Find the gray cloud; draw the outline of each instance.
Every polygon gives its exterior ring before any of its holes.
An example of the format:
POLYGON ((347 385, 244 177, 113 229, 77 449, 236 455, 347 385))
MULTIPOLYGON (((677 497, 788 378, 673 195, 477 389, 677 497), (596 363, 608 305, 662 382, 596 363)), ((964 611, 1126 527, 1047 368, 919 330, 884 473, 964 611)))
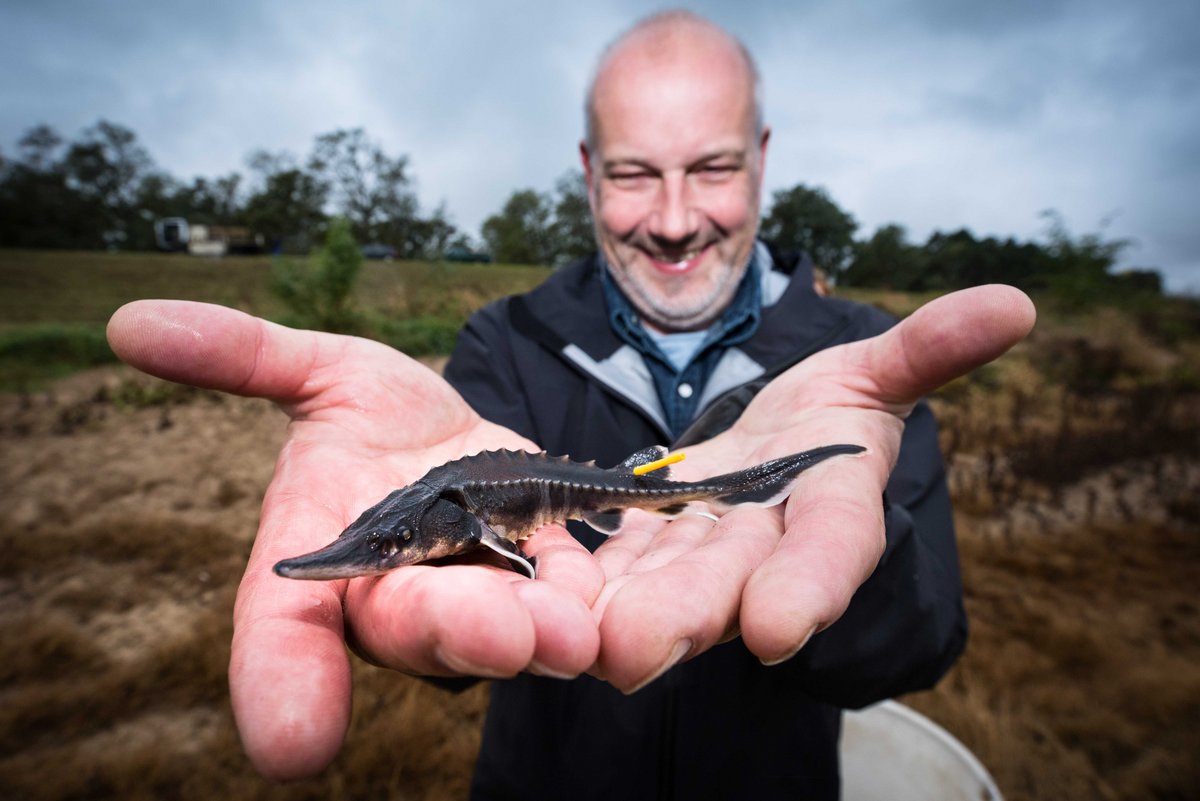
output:
MULTIPOLYGON (((1076 232, 1094 231, 1114 210, 1119 212, 1105 234, 1137 240, 1128 262, 1163 268, 1174 286, 1200 289, 1200 249, 1192 212, 1200 168, 1200 56, 1190 39, 1200 27, 1200 7, 1193 2, 1124 3, 1032 0, 1004 4, 879 0, 869 4, 750 2, 735 8, 717 0, 691 4, 740 36, 756 52, 764 73, 768 119, 775 131, 768 163, 768 191, 802 182, 826 185, 869 234, 877 225, 899 221, 916 237, 965 225, 981 235, 1037 236, 1042 208, 1057 208, 1076 232)), ((0 16, 0 148, 10 153, 23 130, 45 121, 70 138, 102 117, 131 127, 162 167, 182 178, 243 170, 243 158, 255 148, 305 155, 317 133, 361 125, 392 154, 407 153, 426 209, 444 201, 456 222, 473 231, 517 187, 550 188, 556 176, 575 165, 583 88, 599 47, 646 10, 630 0, 599 0, 580 10, 545 2, 439 4, 426 0, 387 4, 217 0, 192 8, 142 1, 87 4, 48 1, 6 4, 0 16)))

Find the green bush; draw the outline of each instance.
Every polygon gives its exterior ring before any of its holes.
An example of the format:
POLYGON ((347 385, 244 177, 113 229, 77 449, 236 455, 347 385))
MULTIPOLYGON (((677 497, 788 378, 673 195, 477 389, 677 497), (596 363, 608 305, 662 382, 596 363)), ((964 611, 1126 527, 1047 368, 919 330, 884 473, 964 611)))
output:
POLYGON ((41 325, 13 329, 0 333, 0 390, 26 390, 46 380, 68 374, 77 370, 118 361, 109 347, 103 329, 79 326, 62 326, 41 325))
POLYGON ((454 346, 458 332, 462 325, 461 321, 438 317, 417 317, 406 319, 380 319, 376 324, 378 339, 386 344, 411 356, 444 355, 449 354, 454 346))
POLYGON ((362 317, 352 306, 350 298, 362 267, 363 259, 347 220, 339 218, 331 222, 323 247, 306 263, 282 260, 274 266, 272 289, 290 310, 284 321, 292 326, 348 334, 361 333, 362 317))

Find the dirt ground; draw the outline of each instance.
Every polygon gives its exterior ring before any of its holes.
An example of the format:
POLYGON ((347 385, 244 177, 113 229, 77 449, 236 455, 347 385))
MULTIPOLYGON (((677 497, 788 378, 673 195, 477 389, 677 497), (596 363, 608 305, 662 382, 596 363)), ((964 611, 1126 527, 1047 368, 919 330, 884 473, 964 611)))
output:
MULTIPOLYGON (((358 665, 351 737, 335 765, 319 779, 281 787, 256 776, 239 748, 225 685, 233 595, 256 528, 258 509, 283 433, 283 416, 266 403, 166 387, 116 367, 75 376, 45 394, 0 397, 0 546, 0 629, 5 655, 0 667, 0 798, 360 798, 435 799, 463 797, 478 736, 487 687, 451 696, 403 676, 358 665)), ((1196 520, 1200 462, 1194 454, 1122 465, 1047 498, 1025 500, 958 520, 973 636, 966 656, 937 690, 903 700, 946 726, 982 759, 1008 799, 1192 799, 1200 797, 1200 535, 1196 520)), ((956 493, 967 493, 985 466, 962 453, 951 470, 956 493)))

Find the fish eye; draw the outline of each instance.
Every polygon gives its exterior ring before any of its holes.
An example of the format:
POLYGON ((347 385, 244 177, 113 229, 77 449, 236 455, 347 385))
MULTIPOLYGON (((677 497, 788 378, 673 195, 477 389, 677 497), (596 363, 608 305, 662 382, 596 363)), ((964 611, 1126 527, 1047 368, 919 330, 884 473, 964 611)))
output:
POLYGON ((395 540, 391 538, 387 538, 382 543, 380 550, 380 556, 385 559, 388 559, 394 556, 398 550, 398 546, 395 540))
POLYGON ((407 528, 401 531, 400 537, 406 543, 412 540, 413 534, 412 530, 407 528))

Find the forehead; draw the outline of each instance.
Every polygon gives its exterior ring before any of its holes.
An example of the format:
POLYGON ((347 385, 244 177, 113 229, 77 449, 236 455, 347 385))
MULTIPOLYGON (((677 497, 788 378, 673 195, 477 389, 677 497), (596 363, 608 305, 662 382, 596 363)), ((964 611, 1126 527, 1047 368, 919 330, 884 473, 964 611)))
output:
POLYGON ((668 160, 689 158, 714 150, 749 150, 754 144, 754 88, 752 74, 736 45, 727 39, 704 35, 665 40, 646 37, 630 41, 613 53, 598 74, 592 99, 597 146, 606 160, 630 158, 668 160))

